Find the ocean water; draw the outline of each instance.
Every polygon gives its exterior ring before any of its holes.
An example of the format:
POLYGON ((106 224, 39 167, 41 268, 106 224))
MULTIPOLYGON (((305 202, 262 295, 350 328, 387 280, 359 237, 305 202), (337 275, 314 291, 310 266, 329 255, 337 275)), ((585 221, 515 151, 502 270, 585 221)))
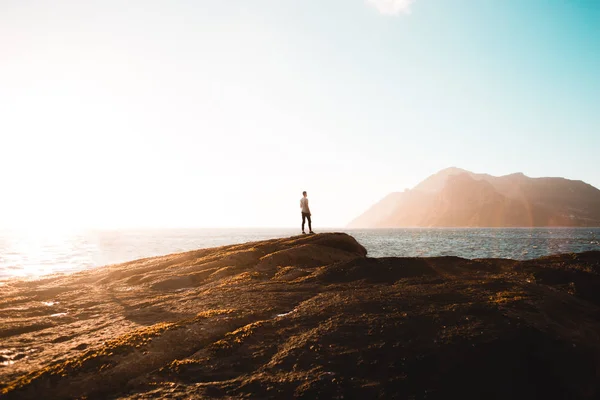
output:
MULTIPOLYGON (((148 257, 203 248, 296 235, 297 229, 168 229, 157 230, 88 231, 65 233, 50 232, 33 234, 24 232, 0 231, 0 281, 13 278, 31 278, 54 273, 65 273, 148 257)), ((368 250, 369 256, 376 257, 398 256, 402 257, 427 256, 457 256, 467 258, 496 258, 529 259, 552 254, 600 250, 600 228, 496 228, 492 229, 474 228, 449 229, 413 228, 405 229, 350 230, 337 229, 328 231, 343 231, 352 235, 368 250)))

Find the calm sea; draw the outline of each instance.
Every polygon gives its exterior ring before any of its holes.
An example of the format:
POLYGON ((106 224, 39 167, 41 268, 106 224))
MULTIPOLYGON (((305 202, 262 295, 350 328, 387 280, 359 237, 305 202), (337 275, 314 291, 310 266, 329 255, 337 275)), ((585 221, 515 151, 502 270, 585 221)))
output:
MULTIPOLYGON (((115 231, 90 231, 66 234, 50 233, 34 235, 16 232, 0 231, 0 280, 16 277, 34 277, 47 274, 69 272, 142 258, 190 250, 295 235, 299 232, 295 229, 187 229, 183 230, 137 230, 115 231)), ((372 257, 396 256, 437 256, 450 255, 468 258, 498 258, 529 259, 551 254, 600 250, 600 228, 475 229, 441 229, 415 228, 410 229, 345 230, 365 246, 372 257)))

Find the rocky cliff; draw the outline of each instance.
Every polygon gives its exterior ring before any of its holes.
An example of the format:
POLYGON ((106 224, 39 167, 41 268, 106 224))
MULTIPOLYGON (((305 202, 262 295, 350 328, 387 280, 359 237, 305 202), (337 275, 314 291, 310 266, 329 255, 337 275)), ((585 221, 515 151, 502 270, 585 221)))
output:
POLYGON ((200 250, 143 260, 34 281, 11 281, 0 290, 0 395, 3 399, 210 398, 291 398, 324 399, 336 398, 491 399, 597 399, 600 395, 600 253, 569 254, 524 262, 505 260, 469 260, 452 257, 436 258, 367 258, 365 248, 345 234, 322 234, 200 250))

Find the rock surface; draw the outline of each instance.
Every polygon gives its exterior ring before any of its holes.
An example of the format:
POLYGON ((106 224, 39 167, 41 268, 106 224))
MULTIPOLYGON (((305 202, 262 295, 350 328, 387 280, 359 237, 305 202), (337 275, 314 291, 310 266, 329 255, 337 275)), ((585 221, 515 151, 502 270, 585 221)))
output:
POLYGON ((481 398, 516 399, 549 398, 594 399, 600 397, 600 252, 569 254, 522 262, 501 259, 469 260, 454 257, 432 258, 368 258, 362 246, 346 234, 322 234, 228 246, 146 259, 30 282, 14 281, 4 285, 0 293, 0 397, 4 399, 207 398, 415 398, 481 398))
POLYGON ((400 193, 391 193, 349 224, 350 228, 436 227, 521 227, 570 226, 595 227, 600 226, 600 190, 581 181, 575 181, 562 178, 530 178, 520 173, 497 177, 486 174, 477 174, 457 168, 449 168, 430 176, 411 190, 400 193))

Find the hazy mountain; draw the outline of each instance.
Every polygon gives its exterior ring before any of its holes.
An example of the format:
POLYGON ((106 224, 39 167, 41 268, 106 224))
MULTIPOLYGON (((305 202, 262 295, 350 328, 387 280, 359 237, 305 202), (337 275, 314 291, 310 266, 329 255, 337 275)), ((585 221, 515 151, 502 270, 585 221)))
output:
POLYGON ((479 174, 453 167, 441 171, 429 177, 410 190, 400 193, 393 193, 387 196, 349 224, 350 228, 419 227, 520 227, 543 226, 600 226, 600 190, 584 182, 558 178, 530 178, 521 173, 517 173, 499 177, 495 177, 488 174, 479 174))

